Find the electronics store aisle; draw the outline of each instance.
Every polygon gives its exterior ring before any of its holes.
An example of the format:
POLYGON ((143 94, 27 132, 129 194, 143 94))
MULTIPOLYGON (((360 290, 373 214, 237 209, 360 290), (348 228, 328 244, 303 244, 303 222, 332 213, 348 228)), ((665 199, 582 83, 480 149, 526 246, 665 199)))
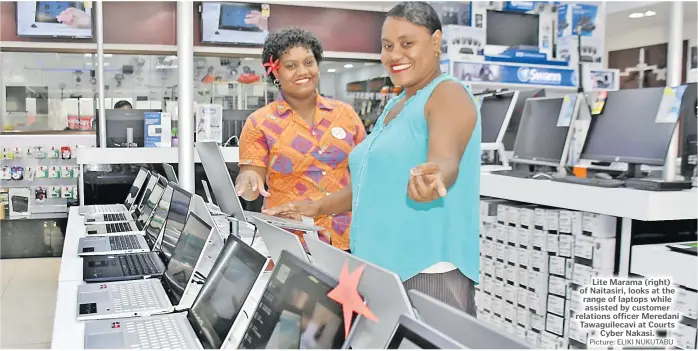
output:
POLYGON ((57 284, 60 266, 60 258, 35 258, 31 259, 0 259, 0 349, 46 349, 50 348, 57 290, 57 284))

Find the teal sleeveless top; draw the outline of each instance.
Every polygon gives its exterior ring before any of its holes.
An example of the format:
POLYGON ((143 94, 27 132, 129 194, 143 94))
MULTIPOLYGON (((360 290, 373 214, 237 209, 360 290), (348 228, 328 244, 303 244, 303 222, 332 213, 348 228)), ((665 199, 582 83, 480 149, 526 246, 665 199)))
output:
MULTIPOLYGON (((385 127, 384 120, 386 115, 404 95, 404 93, 390 101, 377 121, 371 134, 351 152, 349 160, 353 194, 350 246, 352 254, 398 274, 403 282, 437 263, 450 262, 475 283, 479 282, 479 197, 481 129, 479 107, 476 125, 461 161, 457 179, 444 197, 428 203, 416 203, 407 196, 407 189, 411 169, 427 161, 428 133, 424 111, 427 101, 438 84, 444 81, 457 79, 449 75, 443 74, 406 101, 403 110, 385 127)), ((464 86, 470 97, 476 103, 469 89, 464 86)))

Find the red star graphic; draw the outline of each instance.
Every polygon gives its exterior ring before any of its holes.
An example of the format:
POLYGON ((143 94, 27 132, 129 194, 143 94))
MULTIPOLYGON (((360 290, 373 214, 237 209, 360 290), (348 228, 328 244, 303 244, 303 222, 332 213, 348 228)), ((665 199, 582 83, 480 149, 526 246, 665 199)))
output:
POLYGON ((358 292, 358 285, 363 272, 365 268, 365 264, 361 266, 354 271, 349 273, 347 262, 345 262, 340 273, 338 285, 328 293, 328 297, 342 305, 345 329, 345 337, 348 337, 351 327, 353 311, 377 323, 378 319, 366 305, 358 292))

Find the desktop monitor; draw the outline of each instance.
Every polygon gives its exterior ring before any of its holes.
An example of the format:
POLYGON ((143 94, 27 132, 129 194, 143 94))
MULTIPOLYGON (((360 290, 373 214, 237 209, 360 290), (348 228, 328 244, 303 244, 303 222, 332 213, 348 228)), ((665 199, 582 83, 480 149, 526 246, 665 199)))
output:
MULTIPOLYGON (((560 166, 562 160, 566 160, 566 150, 571 130, 570 126, 558 126, 558 118, 563 105, 564 97, 556 98, 531 98, 526 101, 515 143, 512 162, 515 163, 556 167, 560 166)), ((579 103, 576 103, 572 121, 576 118, 576 110, 579 103)))
POLYGON ((181 188, 173 184, 169 184, 173 189, 169 210, 164 227, 164 233, 161 246, 161 257, 165 266, 169 262, 184 227, 189 210, 192 194, 181 188))
POLYGON ((546 97, 545 89, 535 89, 533 90, 529 90, 519 91, 514 108, 508 122, 507 127, 502 142, 506 151, 513 151, 514 146, 521 119, 524 109, 526 101, 531 98, 540 97, 546 97))
POLYGON ((488 10, 486 17, 487 22, 486 29, 486 41, 487 45, 503 46, 508 47, 528 47, 538 49, 539 43, 539 15, 514 12, 509 12, 488 10))
POLYGON ((416 290, 410 290, 408 294, 421 320, 425 323, 455 340, 470 349, 530 349, 531 347, 512 336, 492 328, 476 318, 416 290))
POLYGON ((696 166, 698 150, 697 149, 697 139, 698 119, 697 115, 698 105, 698 83, 689 83, 683 97, 680 113, 681 133, 681 173, 686 179, 690 179, 696 166))
POLYGON ((675 123, 655 123, 665 87, 653 87, 655 88, 628 89, 609 92, 602 112, 598 115, 593 117, 581 155, 582 159, 605 162, 623 162, 633 164, 643 164, 660 166, 664 164, 671 138, 675 127, 675 123))
POLYGON ((407 316, 400 316, 399 320, 396 326, 392 336, 386 349, 445 349, 449 350, 464 349, 466 348, 445 335, 425 324, 407 316))
POLYGON ((311 265, 284 251, 277 262, 261 298, 239 345, 238 349, 338 349, 345 345, 345 331, 342 305, 328 297, 327 294, 337 286, 337 281, 311 265))
MULTIPOLYGON (((161 112, 161 110, 151 109, 105 109, 106 121, 106 131, 107 147, 124 147, 127 141, 127 129, 131 127, 132 131, 133 141, 138 147, 145 147, 144 141, 145 133, 144 129, 145 117, 145 112, 161 112)), ((96 145, 100 147, 99 132, 100 128, 99 123, 99 108, 95 112, 95 118, 93 122, 93 126, 96 131, 96 145)))
POLYGON ((505 93, 498 93, 485 95, 480 97, 480 110, 482 129, 481 141, 483 150, 496 150, 501 144, 505 132, 518 97, 518 92, 507 92, 505 93))
POLYGON ((215 262, 205 283, 194 302, 187 316, 204 349, 221 349, 227 340, 229 340, 233 325, 255 284, 263 273, 267 265, 267 259, 235 236, 230 236, 215 262))
POLYGON ((165 190, 150 221, 148 226, 145 229, 145 239, 151 249, 154 248, 164 225, 169 211, 173 190, 169 185, 165 190))

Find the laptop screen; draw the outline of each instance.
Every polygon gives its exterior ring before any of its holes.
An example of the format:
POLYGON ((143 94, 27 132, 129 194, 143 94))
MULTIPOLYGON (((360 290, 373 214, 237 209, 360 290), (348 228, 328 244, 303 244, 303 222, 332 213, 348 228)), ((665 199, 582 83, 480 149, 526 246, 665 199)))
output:
POLYGON ((148 180, 147 184, 144 190, 136 203, 135 211, 133 212, 134 216, 134 219, 140 216, 144 199, 148 199, 150 196, 152 191, 156 184, 158 184, 159 176, 151 175, 148 180))
POLYGON ((140 199, 139 195, 142 195, 142 189, 145 182, 148 176, 148 172, 144 169, 140 168, 134 181, 131 187, 124 203, 125 206, 130 209, 135 202, 140 199))
POLYGON ((335 280, 284 250, 277 262, 257 308, 238 348, 243 349, 340 349, 345 341, 342 306, 326 295, 338 284, 335 280))
POLYGON ((169 211, 165 222, 164 233, 162 242, 161 257, 165 265, 167 265, 173 253, 178 240, 184 227, 188 212, 191 198, 191 194, 178 187, 175 187, 171 199, 169 211))
POLYGON ((221 347, 259 275, 266 266, 266 258, 234 236, 230 236, 217 259, 205 284, 187 315, 204 349, 217 349, 221 347))
POLYGON ((180 301, 188 282, 194 272, 194 269, 201 255, 212 228, 203 220, 192 212, 187 219, 180 238, 177 243, 162 280, 165 290, 173 306, 178 305, 180 301))
POLYGON ((148 219, 149 219, 161 197, 164 191, 164 187, 159 184, 156 184, 149 196, 145 201, 143 205, 143 208, 136 222, 137 226, 141 230, 146 227, 148 219))
POLYGON ((213 142, 197 142, 195 145, 198 154, 212 189, 216 204, 219 206, 221 211, 239 220, 246 220, 242 206, 238 197, 228 195, 237 194, 224 158, 222 153, 217 143, 213 142))
POLYGON ((156 208, 152 218, 145 230, 145 238, 151 250, 153 249, 164 225, 167 216, 169 211, 173 190, 171 187, 167 187, 164 192, 156 208))

